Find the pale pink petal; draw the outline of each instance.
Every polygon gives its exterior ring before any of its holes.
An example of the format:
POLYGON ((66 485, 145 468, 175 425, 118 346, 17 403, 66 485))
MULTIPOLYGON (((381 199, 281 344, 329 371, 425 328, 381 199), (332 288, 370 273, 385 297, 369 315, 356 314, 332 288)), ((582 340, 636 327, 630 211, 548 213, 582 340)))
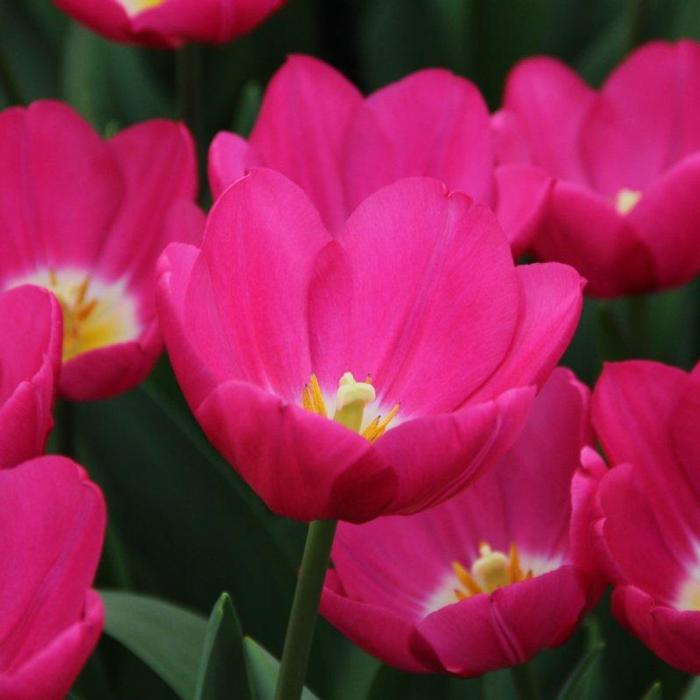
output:
POLYGON ((341 186, 342 161, 346 130, 356 110, 362 103, 362 97, 358 90, 338 72, 323 62, 307 56, 292 56, 275 75, 268 86, 259 115, 249 141, 252 147, 266 166, 282 172, 304 189, 319 210, 326 226, 332 231, 341 228, 349 212, 341 186))
POLYGON ((254 150, 246 140, 236 134, 224 131, 218 133, 210 145, 208 157, 208 176, 213 198, 218 198, 228 186, 246 174, 254 166, 263 165, 254 150))
POLYGON ((449 189, 466 193, 480 202, 493 203, 493 158, 488 109, 479 91, 472 83, 445 70, 432 69, 418 72, 378 91, 369 97, 350 123, 346 146, 345 180, 350 208, 354 208, 376 190, 401 178, 413 176, 430 176, 445 182, 449 189))

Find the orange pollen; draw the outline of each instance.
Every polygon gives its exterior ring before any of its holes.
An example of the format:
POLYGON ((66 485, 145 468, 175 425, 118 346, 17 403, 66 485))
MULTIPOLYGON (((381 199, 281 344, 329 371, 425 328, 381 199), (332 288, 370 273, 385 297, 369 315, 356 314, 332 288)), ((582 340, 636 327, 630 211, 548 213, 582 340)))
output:
POLYGON ((460 586, 454 589, 454 593, 458 601, 483 593, 489 594, 498 589, 508 585, 532 578, 534 574, 532 570, 523 571, 520 561, 517 545, 513 542, 507 555, 497 550, 492 550, 488 543, 482 542, 479 548, 479 558, 474 561, 470 571, 456 560, 451 564, 460 586))

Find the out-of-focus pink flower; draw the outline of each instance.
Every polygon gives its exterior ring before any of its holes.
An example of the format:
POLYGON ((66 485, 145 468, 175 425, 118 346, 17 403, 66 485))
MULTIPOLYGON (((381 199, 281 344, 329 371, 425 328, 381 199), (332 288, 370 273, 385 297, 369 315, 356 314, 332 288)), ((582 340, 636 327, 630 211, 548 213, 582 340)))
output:
POLYGON ((195 205, 196 171, 192 142, 184 126, 159 119, 131 127, 105 142, 68 106, 45 100, 25 108, 12 108, 0 113, 0 220, 3 245, 0 261, 0 290, 26 284, 40 285, 53 292, 63 309, 63 365, 60 382, 60 394, 76 400, 102 398, 131 388, 147 375, 162 347, 154 306, 155 262, 170 240, 191 240, 195 205), (168 216, 178 215, 178 225, 166 226, 168 216))
POLYGON ((678 369, 653 362, 631 361, 607 366, 595 389, 593 405, 594 425, 606 452, 614 466, 601 480, 598 499, 601 517, 596 527, 604 560, 616 586, 613 595, 613 611, 619 621, 667 663, 693 674, 700 674, 700 436, 700 364, 691 375, 678 369))
POLYGON ((105 524, 105 507, 101 493, 79 466, 64 457, 42 457, 0 472, 0 552, 3 564, 0 570, 0 696, 5 700, 63 700, 96 644, 102 629, 104 614, 100 597, 91 588, 102 546, 105 524))
POLYGON ((14 466, 43 452, 47 436, 53 424, 52 409, 61 360, 62 329, 60 308, 54 296, 31 285, 0 293, 0 469, 14 466))
POLYGON ((507 241, 489 209, 429 178, 404 179, 366 198, 335 237, 329 233, 303 190, 282 175, 268 169, 256 169, 227 189, 210 212, 202 246, 170 245, 160 262, 159 311, 166 342, 178 379, 193 411, 209 437, 274 512, 302 520, 337 518, 360 522, 385 513, 408 513, 427 507, 457 493, 510 446, 522 427, 536 386, 544 382, 571 338, 580 314, 582 280, 570 267, 553 264, 515 267, 507 241))
POLYGON ((120 42, 141 44, 155 47, 176 48, 187 42, 221 43, 246 34, 284 4, 284 0, 53 0, 57 6, 77 20, 105 37, 120 42))
POLYGON ((608 297, 683 284, 700 272, 700 122, 700 44, 685 39, 677 43, 652 42, 635 51, 612 73, 599 92, 591 89, 576 74, 554 58, 539 57, 526 59, 514 68, 507 82, 502 111, 494 117, 500 163, 536 163, 556 179, 543 225, 534 238, 534 249, 542 259, 563 261, 576 267, 589 281, 588 292, 597 296, 608 297))
MULTIPOLYGON (((554 372, 534 404, 528 423, 514 446, 499 463, 464 492, 437 507, 408 517, 388 517, 363 525, 340 524, 332 553, 335 568, 329 571, 321 605, 321 614, 361 647, 390 664, 412 672, 438 671, 469 677, 526 662, 538 652, 566 641, 583 615, 599 598, 603 587, 589 544, 591 510, 597 482, 581 464, 581 451, 591 440, 587 411, 589 391, 567 370, 559 369, 554 372)), ((596 472, 600 467, 593 462, 590 468, 596 472)))
POLYGON ((445 70, 421 70, 364 98, 354 86, 329 65, 307 56, 294 56, 274 75, 266 92, 261 111, 249 140, 227 132, 220 133, 211 145, 209 164, 210 183, 215 197, 255 164, 278 170, 302 187, 315 203, 328 229, 339 231, 354 208, 369 194, 399 179, 412 176, 430 176, 445 182, 451 190, 463 192, 494 209, 516 253, 522 252, 542 217, 551 179, 541 169, 524 163, 495 167, 489 112, 480 92, 472 83, 445 70))

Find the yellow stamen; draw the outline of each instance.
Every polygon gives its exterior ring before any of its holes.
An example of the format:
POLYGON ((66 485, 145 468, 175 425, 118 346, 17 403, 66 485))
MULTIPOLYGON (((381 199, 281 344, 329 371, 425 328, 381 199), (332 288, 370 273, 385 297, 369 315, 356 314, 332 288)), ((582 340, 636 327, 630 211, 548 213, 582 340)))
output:
POLYGON ((129 15, 135 15, 146 10, 162 5, 167 0, 118 0, 122 5, 129 15))
POLYGON ((469 571, 458 562, 452 562, 452 567, 459 581, 467 590, 471 594, 477 594, 483 592, 482 589, 469 572, 469 571))
POLYGON ((625 215, 631 212, 640 200, 642 195, 641 191, 625 188, 621 188, 618 192, 615 198, 615 207, 619 214, 625 215))
POLYGON ((395 404, 384 417, 380 416, 375 417, 371 423, 365 429, 362 434, 368 441, 373 442, 384 434, 389 424, 398 413, 400 409, 399 404, 395 404))
POLYGON ((515 543, 513 542, 510 547, 510 555, 509 574, 511 582, 520 582, 523 578, 523 573, 520 565, 518 549, 515 543))

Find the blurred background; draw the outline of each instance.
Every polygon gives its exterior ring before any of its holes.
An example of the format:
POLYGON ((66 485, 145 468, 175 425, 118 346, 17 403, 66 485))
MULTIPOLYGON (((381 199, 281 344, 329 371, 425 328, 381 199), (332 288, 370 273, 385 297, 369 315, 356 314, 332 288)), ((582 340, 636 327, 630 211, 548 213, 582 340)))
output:
MULTIPOLYGON (((304 536, 304 526, 273 517, 207 443, 182 400, 166 358, 142 386, 115 400, 78 405, 59 415, 55 445, 60 444, 84 464, 106 493, 111 522, 98 585, 154 594, 207 614, 223 589, 230 592, 245 631, 279 656, 304 536)), ((202 114, 193 115, 201 155, 218 129, 232 129, 246 136, 252 126, 266 82, 290 53, 308 53, 332 63, 367 93, 425 66, 443 66, 476 82, 493 110, 498 107, 506 72, 521 57, 543 53, 559 56, 596 86, 633 46, 653 38, 700 37, 700 1, 688 0, 289 0, 289 5, 246 38, 224 47, 196 47, 195 60, 201 61, 202 114)), ((47 0, 0 0, 0 108, 41 98, 57 98, 71 103, 105 135, 154 116, 179 117, 187 96, 177 89, 178 65, 184 57, 168 52, 113 45, 67 19, 47 0)), ((700 287, 697 280, 686 287, 653 296, 602 303, 587 300, 581 326, 564 362, 591 384, 605 359, 647 357, 688 368, 700 357, 700 287)), ((689 685, 689 678, 667 667, 611 621, 606 599, 567 646, 541 655, 534 664, 546 699, 551 697, 586 650, 605 642, 604 651, 591 657, 590 698, 642 698, 656 680, 662 680, 664 698, 700 699, 700 685, 689 685)), ((456 698, 508 699, 514 693, 507 671, 472 681, 410 676, 385 668, 355 648, 321 620, 308 685, 324 700, 456 698)), ((176 700, 177 696, 128 651, 106 637, 75 687, 74 700, 176 700)), ((209 202, 203 181, 202 204, 209 202)))

